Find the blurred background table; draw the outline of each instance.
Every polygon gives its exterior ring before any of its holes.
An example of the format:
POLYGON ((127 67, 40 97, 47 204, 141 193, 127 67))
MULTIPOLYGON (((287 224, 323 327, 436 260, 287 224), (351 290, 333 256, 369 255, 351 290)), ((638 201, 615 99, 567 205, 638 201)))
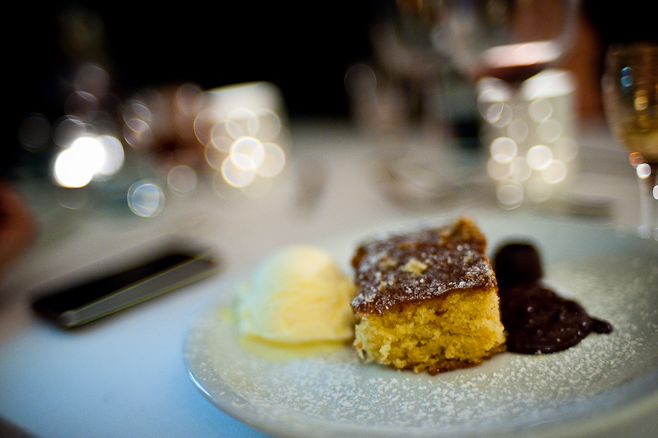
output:
MULTIPOLYGON (((132 250, 174 233, 212 246, 222 259, 221 278, 230 281, 276 247, 293 242, 314 242, 345 230, 396 221, 409 221, 425 218, 439 219, 477 207, 497 209, 491 197, 491 205, 426 203, 413 208, 391 201, 378 189, 375 164, 382 146, 367 140, 347 124, 314 121, 293 125, 293 137, 300 153, 291 155, 287 173, 282 175, 269 195, 254 199, 245 198, 229 202, 218 199, 210 189, 201 187, 194 194, 173 199, 158 217, 141 218, 131 214, 102 214, 97 211, 63 209, 55 216, 44 207, 40 212, 48 221, 43 235, 2 283, 0 311, 0 415, 6 429, 12 424, 38 437, 105 436, 263 436, 262 433, 228 417, 206 401, 189 380, 182 355, 187 330, 196 317, 221 291, 217 279, 210 279, 70 332, 60 330, 34 317, 29 308, 31 290, 45 283, 56 284, 107 268, 100 262, 122 260, 132 250), (312 205, 299 205, 303 165, 322 165, 327 178, 312 205)), ((637 182, 632 171, 627 171, 625 154, 618 149, 606 130, 599 127, 581 134, 581 158, 587 159, 574 183, 572 192, 600 201, 610 202, 610 217, 571 216, 563 211, 543 212, 558 218, 588 222, 595 226, 630 228, 635 220, 637 182)))

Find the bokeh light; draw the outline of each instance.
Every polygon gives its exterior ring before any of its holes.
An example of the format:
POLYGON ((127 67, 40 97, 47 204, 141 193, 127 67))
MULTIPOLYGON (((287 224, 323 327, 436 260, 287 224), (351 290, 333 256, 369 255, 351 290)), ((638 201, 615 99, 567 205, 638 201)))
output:
POLYGON ((83 162, 85 162, 92 173, 98 172, 102 167, 105 160, 105 149, 99 138, 85 137, 81 137, 73 142, 70 147, 69 150, 73 152, 80 157, 83 162))
POLYGON ((186 116, 194 116, 200 112, 203 108, 205 97, 202 89, 197 84, 185 83, 176 89, 174 97, 174 106, 177 113, 186 116))
POLYGON ((98 140, 103 148, 104 152, 104 159, 100 167, 94 176, 94 179, 99 180, 103 180, 108 179, 116 174, 123 166, 125 158, 124 150, 120 140, 112 136, 106 135, 98 138, 98 140))
POLYGON ((487 117, 491 119, 490 123, 496 127, 502 128, 508 125, 512 120, 514 116, 512 106, 506 103, 502 103, 498 104, 493 104, 490 108, 490 110, 487 117))
POLYGON ((535 145, 528 150, 527 155, 528 165, 529 163, 530 167, 536 170, 540 170, 548 166, 553 158, 552 152, 550 148, 544 145, 535 145))
POLYGON ((492 142, 490 146, 491 155, 493 159, 501 163, 508 163, 512 161, 517 155, 518 149, 517 145, 515 141, 508 137, 499 137, 492 142))
POLYGON ((80 120, 74 117, 63 117, 55 122, 53 129, 53 134, 52 136, 54 143, 62 147, 68 147, 76 139, 84 136, 90 134, 88 125, 86 125, 80 120))
POLYGON ((633 85, 633 72, 631 67, 625 67, 621 69, 620 79, 620 83, 623 89, 627 89, 633 85))
POLYGON ((51 133, 51 128, 50 123, 44 115, 36 113, 29 114, 24 118, 19 127, 18 134, 19 140, 23 148, 29 151, 35 152, 44 148, 49 144, 51 133))
POLYGON ((165 197, 163 190, 159 186, 154 183, 146 181, 140 181, 131 185, 128 191, 127 198, 128 206, 133 213, 141 217, 152 217, 156 216, 164 209, 165 197))
POLYGON ((55 180, 60 186, 70 188, 79 188, 88 184, 93 180, 103 181, 108 179, 121 169, 124 161, 124 152, 120 141, 114 137, 108 136, 95 137, 83 136, 74 140, 69 147, 62 150, 57 154, 53 167, 53 175, 55 180))
POLYGON ((210 182, 213 190, 222 198, 231 199, 237 194, 262 193, 273 184, 259 180, 274 177, 283 171, 286 161, 286 151, 290 143, 284 120, 279 110, 280 100, 279 91, 272 84, 262 83, 239 84, 205 91, 195 84, 188 84, 157 90, 142 90, 124 105, 122 110, 123 134, 126 143, 133 147, 138 157, 142 157, 150 168, 166 179, 166 188, 178 194, 188 194, 204 182, 210 182))
POLYGON ((89 93, 82 91, 76 91, 68 96, 68 97, 64 103, 64 109, 66 114, 76 118, 84 122, 91 122, 96 116, 99 110, 99 103, 97 97, 89 93))
POLYGON ((648 93, 646 89, 637 89, 635 92, 634 102, 634 106, 635 110, 639 112, 644 111, 648 108, 649 100, 648 93))
POLYGON ((527 180, 531 175, 533 170, 525 157, 516 157, 512 162, 510 168, 510 176, 516 180, 522 182, 527 180))
POLYGON ((237 108, 229 113, 226 119, 226 130, 230 137, 235 139, 244 136, 253 136, 259 131, 259 122, 258 118, 254 112, 245 108, 237 108))
POLYGON ((216 170, 220 170, 224 159, 226 157, 226 153, 214 147, 214 145, 210 145, 205 147, 204 152, 204 157, 207 163, 212 169, 216 170))
POLYGON ((101 98, 107 94, 110 86, 110 76, 106 70, 102 66, 91 63, 83 64, 77 72, 74 79, 74 87, 77 92, 83 92, 94 96, 97 98, 101 98))
POLYGON ((256 170, 263 161, 265 153, 263 145, 259 140, 253 137, 248 137, 244 136, 235 140, 231 146, 229 156, 235 166, 244 170, 256 170))
POLYGON ((505 96, 501 88, 493 86, 483 80, 480 83, 480 90, 478 96, 478 108, 481 114, 489 123, 493 123, 498 119, 502 109, 503 103, 506 101, 505 96), (493 111, 492 108, 496 108, 493 111))
POLYGON ((547 100, 543 99, 538 99, 538 100, 531 102, 528 108, 528 113, 533 121, 540 123, 546 121, 553 113, 553 107, 551 103, 547 100))
POLYGON ((231 145, 233 144, 234 138, 229 135, 227 121, 221 120, 214 125, 211 130, 211 143, 215 148, 224 153, 227 154, 230 152, 231 145))
POLYGON ((523 142, 527 138, 529 131, 528 125, 524 119, 520 118, 511 121, 507 127, 507 135, 517 143, 517 144, 523 142))
POLYGON ((279 144, 268 142, 263 144, 264 152, 264 158, 256 169, 257 173, 262 176, 268 178, 278 175, 284 168, 286 160, 285 153, 279 144))
POLYGON ((123 109, 122 114, 123 119, 125 123, 128 123, 129 121, 134 119, 142 121, 150 126, 153 120, 153 116, 151 112, 147 106, 142 102, 135 100, 131 100, 126 103, 123 109))
POLYGON ((264 109, 256 112, 256 115, 259 121, 259 130, 255 135, 263 142, 271 142, 275 141, 281 132, 281 127, 282 127, 280 118, 273 110, 264 109))
POLYGON ((54 169, 54 177, 58 184, 64 187, 73 188, 79 188, 88 184, 93 179, 93 172, 75 151, 67 149, 60 152, 55 160, 54 169))
POLYGON ((167 175, 167 181, 170 188, 178 193, 184 194, 192 192, 196 188, 197 182, 197 174, 191 167, 184 165, 179 165, 172 168, 167 175))
POLYGON ((562 161, 556 160, 551 160, 547 166, 541 170, 542 179, 546 182, 550 184, 556 184, 562 181, 566 178, 567 173, 567 169, 565 165, 562 161))
POLYGON ((644 157, 638 152, 633 152, 629 154, 629 160, 630 164, 634 167, 636 167, 645 162, 644 157))
POLYGON ((215 191, 221 198, 233 198, 238 187, 244 195, 265 192, 264 187, 270 187, 272 183, 260 181, 260 178, 271 178, 281 173, 285 166, 286 160, 285 147, 289 142, 282 118, 274 109, 255 105, 248 106, 250 100, 257 102, 269 100, 270 96, 266 99, 259 92, 268 90, 268 86, 262 89, 260 84, 247 84, 240 86, 233 86, 211 90, 209 101, 218 104, 208 106, 198 113, 194 120, 194 135, 204 147, 203 153, 208 167, 218 170, 224 182, 220 184, 214 179, 212 184, 215 191), (236 99, 243 91, 245 99, 236 99))
POLYGON ((239 167, 235 165, 235 161, 229 156, 227 156, 222 163, 221 169, 221 173, 228 184, 235 187, 244 187, 250 184, 254 180, 256 173, 254 168, 239 167))
POLYGON ((557 121, 553 119, 548 119, 539 124, 537 128, 537 133, 539 137, 543 142, 548 143, 553 142, 559 138, 562 133, 562 128, 561 124, 557 121))
MULTIPOLYGON (((487 171, 490 178, 497 182, 497 196, 499 204, 506 209, 516 208, 526 202, 544 202, 568 185, 570 173, 578 155, 578 144, 573 138, 572 101, 575 88, 573 76, 565 71, 549 69, 532 77, 523 83, 517 103, 512 97, 509 86, 499 79, 485 78, 478 81, 478 108, 486 123, 480 132, 490 143, 487 171)), ((553 47, 541 43, 528 46, 514 45, 503 48, 513 57, 552 56, 553 47), (531 47, 537 49, 536 53, 531 53, 531 47)))
POLYGON ((526 195, 529 200, 533 202, 539 203, 547 201, 553 194, 553 185, 549 184, 539 175, 528 180, 525 185, 526 195))
POLYGON ((509 103, 511 96, 507 86, 504 82, 494 78, 486 78, 478 81, 478 94, 477 101, 478 109, 484 120, 492 126, 498 128, 505 128, 513 119, 514 115, 512 106, 509 103))
POLYGON ((209 183, 217 195, 227 199, 237 196, 262 196, 274 186, 272 179, 284 170, 291 143, 281 92, 272 84, 261 82, 234 85, 206 91, 191 83, 139 90, 127 100, 121 101, 112 89, 113 82, 107 70, 99 64, 81 63, 66 86, 68 90, 64 100, 64 116, 52 124, 41 114, 30 114, 25 117, 18 131, 21 144, 26 150, 35 152, 43 148, 56 145, 50 169, 53 181, 67 190, 59 189, 62 193, 83 193, 91 199, 99 192, 106 199, 116 199, 117 190, 121 197, 125 196, 130 210, 140 217, 154 217, 164 209, 166 193, 186 195, 209 183), (115 183, 105 183, 125 168, 115 183), (156 179, 131 183, 138 179, 151 176, 156 179))
MULTIPOLYGON (((223 117, 216 111, 209 109, 204 109, 197 113, 194 119, 193 126, 194 132, 199 142, 203 145, 208 146, 212 140, 213 134, 218 125, 224 121, 223 117)), ((224 129, 221 135, 228 137, 224 129)))
POLYGON ((60 152, 55 159, 54 170, 54 176, 56 181, 63 187, 76 188, 82 187, 88 184, 92 179, 96 173, 100 171, 103 166, 105 159, 105 149, 102 143, 98 139, 90 137, 80 137, 73 142, 70 147, 60 152))
POLYGON ((509 163, 502 163, 492 158, 490 158, 487 163, 487 171, 492 179, 500 181, 505 179, 510 176, 511 167, 509 163))
POLYGON ((507 106, 503 103, 492 103, 486 105, 482 111, 482 115, 487 122, 497 127, 497 122, 500 120, 504 110, 507 106))
POLYGON ((648 178, 651 174, 651 167, 649 164, 645 163, 640 163, 636 168, 636 172, 639 178, 644 179, 648 178))
POLYGON ((499 202, 503 208, 510 209, 518 208, 522 204, 524 197, 524 191, 523 187, 519 182, 512 180, 507 180, 499 183, 496 193, 499 202))

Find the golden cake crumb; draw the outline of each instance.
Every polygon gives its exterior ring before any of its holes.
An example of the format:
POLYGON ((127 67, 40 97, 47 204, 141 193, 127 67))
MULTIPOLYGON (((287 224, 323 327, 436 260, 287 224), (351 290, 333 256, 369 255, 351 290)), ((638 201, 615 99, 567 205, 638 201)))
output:
POLYGON ((469 218, 460 218, 450 225, 391 236, 365 243, 358 248, 351 262, 356 271, 355 280, 359 292, 352 302, 352 307, 357 318, 354 346, 362 359, 417 372, 427 371, 431 374, 476 365, 492 355, 505 350, 503 328, 501 323, 496 279, 486 254, 486 240, 475 224, 469 218))

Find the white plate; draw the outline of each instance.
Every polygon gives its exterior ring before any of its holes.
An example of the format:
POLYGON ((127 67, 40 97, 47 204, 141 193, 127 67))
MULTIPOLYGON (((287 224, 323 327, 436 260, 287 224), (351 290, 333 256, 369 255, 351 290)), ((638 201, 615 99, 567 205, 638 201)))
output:
MULTIPOLYGON (((363 437, 570 436, 631 436, 655 433, 658 408, 658 244, 596 226, 531 218, 522 214, 477 218, 488 237, 491 251, 508 240, 531 239, 540 249, 544 263, 545 281, 565 296, 576 298, 593 316, 610 321, 615 328, 611 335, 591 335, 568 351, 547 355, 500 354, 478 367, 431 376, 360 363, 349 346, 330 354, 284 360, 269 360, 245 351, 239 345, 233 320, 222 313, 233 305, 235 294, 232 282, 220 282, 221 298, 194 323, 186 343, 185 358, 192 381, 208 399, 221 410, 243 422, 273 434, 295 437, 363 437)), ((357 242, 372 232, 396 230, 407 227, 399 224, 334 237, 325 247, 346 267, 357 242)))

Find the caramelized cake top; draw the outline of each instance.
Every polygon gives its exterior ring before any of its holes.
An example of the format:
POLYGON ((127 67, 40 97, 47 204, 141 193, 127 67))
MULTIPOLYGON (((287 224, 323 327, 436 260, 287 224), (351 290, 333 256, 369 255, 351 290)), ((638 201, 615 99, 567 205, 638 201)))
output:
POLYGON ((372 240, 359 246, 352 260, 352 265, 355 270, 355 283, 359 291, 351 304, 355 312, 362 313, 380 314, 394 307, 402 308, 406 304, 438 297, 447 292, 456 290, 497 288, 496 278, 489 259, 485 256, 486 238, 469 218, 461 217, 451 224, 441 227, 423 229, 403 234, 391 235, 384 238, 372 240))

